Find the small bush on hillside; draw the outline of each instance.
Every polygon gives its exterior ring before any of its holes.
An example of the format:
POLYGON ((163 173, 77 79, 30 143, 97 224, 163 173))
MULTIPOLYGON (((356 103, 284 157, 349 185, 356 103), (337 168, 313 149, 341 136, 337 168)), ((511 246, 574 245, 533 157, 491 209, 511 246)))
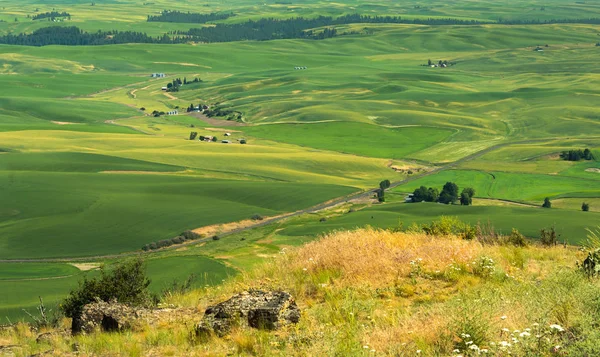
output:
POLYGON ((554 246, 558 244, 558 239, 559 237, 556 232, 554 226, 553 226, 549 229, 545 228, 541 229, 540 234, 540 241, 543 245, 548 246, 554 246))
POLYGON ((144 263, 140 258, 118 263, 113 269, 108 270, 105 266, 101 267, 99 277, 89 279, 86 277, 80 282, 78 287, 72 290, 60 306, 63 313, 68 317, 73 318, 73 330, 78 331, 79 318, 85 305, 95 301, 97 298, 103 301, 108 302, 114 299, 121 303, 133 306, 150 305, 151 299, 148 289, 150 281, 146 275, 144 263))
POLYGON ((544 200, 544 201, 542 205, 543 208, 551 208, 552 206, 550 199, 547 196, 544 200))
POLYGON ((262 220, 265 218, 259 214, 255 214, 253 215, 252 215, 251 219, 257 221, 262 220))
POLYGON ((217 235, 215 235, 211 238, 215 241, 221 240, 219 239, 221 238, 217 235))
POLYGON ((527 245, 526 239, 525 238, 517 229, 513 228, 508 238, 508 243, 514 245, 514 246, 523 247, 527 245))
POLYGON ((184 232, 180 235, 186 240, 193 240, 201 238, 201 235, 192 231, 189 230, 184 232))
POLYGON ((476 260, 472 264, 473 274, 480 277, 485 278, 491 277, 495 271, 495 263, 493 259, 489 257, 485 256, 481 256, 476 260))
POLYGON ((586 211, 585 212, 589 211, 590 207, 589 204, 584 202, 582 205, 582 211, 586 211))

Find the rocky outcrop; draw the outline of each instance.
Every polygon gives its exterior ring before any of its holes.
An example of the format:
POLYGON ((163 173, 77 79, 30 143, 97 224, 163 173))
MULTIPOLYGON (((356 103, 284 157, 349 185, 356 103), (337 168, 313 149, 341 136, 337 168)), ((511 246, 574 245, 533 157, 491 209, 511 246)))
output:
POLYGON ((285 325, 298 322, 300 317, 300 312, 293 298, 289 293, 281 291, 272 291, 250 290, 245 292, 235 295, 228 300, 212 306, 207 307, 203 318, 196 328, 196 335, 199 337, 206 337, 214 333, 218 336, 222 337, 228 334, 233 326, 246 326, 259 329, 274 330, 279 328, 285 325))
POLYGON ((115 300, 108 302, 97 300, 96 302, 85 305, 81 314, 77 320, 73 322, 73 333, 83 332, 88 333, 98 330, 109 332, 126 330, 131 328, 136 320, 145 314, 143 310, 138 310, 123 304, 119 303, 115 300))

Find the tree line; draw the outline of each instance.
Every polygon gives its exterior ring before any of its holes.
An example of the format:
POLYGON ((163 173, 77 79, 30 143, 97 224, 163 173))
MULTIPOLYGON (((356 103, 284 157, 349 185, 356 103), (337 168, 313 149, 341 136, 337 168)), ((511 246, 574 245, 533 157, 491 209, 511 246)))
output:
MULTIPOLYGON (((0 44, 36 46, 55 45, 103 45, 133 43, 164 44, 175 44, 193 42, 227 42, 253 40, 258 41, 281 39, 312 39, 319 40, 334 37, 345 34, 353 34, 357 32, 348 32, 340 33, 332 26, 357 23, 384 23, 438 25, 472 25, 491 24, 495 22, 488 22, 447 18, 405 19, 398 16, 368 16, 356 14, 351 14, 335 18, 327 16, 321 16, 309 19, 301 17, 286 19, 265 18, 257 20, 249 20, 243 23, 229 24, 220 23, 210 27, 192 28, 187 31, 176 31, 156 37, 150 36, 143 32, 127 31, 99 31, 91 33, 85 32, 76 27, 66 27, 54 26, 38 29, 29 34, 22 33, 17 35, 9 34, 0 37, 0 44), (318 30, 312 30, 316 28, 323 28, 318 30)), ((573 19, 569 20, 549 20, 525 22, 520 20, 516 21, 504 21, 499 23, 508 25, 515 24, 577 23, 600 23, 600 19, 573 19)))
POLYGON ((163 10, 161 14, 156 16, 148 15, 147 22, 161 22, 184 23, 205 23, 219 20, 223 20, 235 15, 232 13, 212 13, 206 14, 165 10, 163 10))
POLYGON ((587 149, 581 150, 582 149, 574 150, 564 151, 560 153, 560 158, 564 160, 571 161, 589 160, 593 160, 595 158, 594 157, 590 149, 586 148, 587 149))
POLYGON ((447 182, 443 187, 441 193, 437 188, 421 186, 414 191, 412 195, 412 202, 437 202, 447 204, 453 204, 459 201, 461 205, 471 205, 475 192, 474 188, 464 188, 459 195, 459 186, 452 182, 447 182))
POLYGON ((70 18, 71 14, 64 12, 50 11, 52 12, 49 12, 41 13, 31 17, 33 21, 34 20, 42 19, 47 18, 53 20, 58 17, 65 17, 70 18))

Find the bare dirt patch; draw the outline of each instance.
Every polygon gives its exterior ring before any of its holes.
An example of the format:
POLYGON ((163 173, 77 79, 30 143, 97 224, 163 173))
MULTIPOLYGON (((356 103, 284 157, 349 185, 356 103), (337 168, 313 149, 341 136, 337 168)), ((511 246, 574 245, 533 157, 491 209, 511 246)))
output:
POLYGON ((585 170, 587 172, 600 173, 600 168, 589 168, 585 170))
POLYGON ((98 173, 105 174, 130 174, 151 175, 163 175, 178 174, 182 174, 187 172, 185 171, 168 172, 154 171, 121 171, 116 170, 112 171, 101 171, 98 173))
MULTIPOLYGON (((262 220, 254 220, 249 219, 240 221, 227 223, 223 224, 219 224, 201 227, 191 231, 208 237, 220 234, 218 233, 228 232, 239 229, 250 227, 256 224, 259 224, 262 220)), ((276 218, 286 215, 284 214, 277 216, 263 217, 263 221, 264 220, 276 218)))
POLYGON ((94 270, 100 267, 102 265, 99 263, 71 263, 69 264, 75 267, 82 271, 87 271, 94 270))
POLYGON ((61 125, 77 125, 82 123, 67 122, 61 121, 50 121, 54 124, 61 125))

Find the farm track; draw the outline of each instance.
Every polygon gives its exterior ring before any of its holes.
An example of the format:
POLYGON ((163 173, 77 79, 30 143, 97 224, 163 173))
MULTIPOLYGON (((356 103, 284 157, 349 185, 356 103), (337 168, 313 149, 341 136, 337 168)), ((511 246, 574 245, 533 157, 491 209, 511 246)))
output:
MULTIPOLYGON (((374 194, 377 188, 373 188, 330 200, 305 209, 285 214, 258 222, 252 225, 227 231, 219 234, 220 238, 282 221, 286 219, 331 208, 338 205, 353 200, 368 198, 374 194)), ((508 146, 522 144, 529 144, 539 142, 543 142, 558 138, 544 138, 542 139, 535 139, 500 143, 464 157, 454 162, 440 166, 430 171, 421 173, 405 179, 391 183, 390 188, 394 188, 409 182, 453 168, 465 162, 473 160, 495 150, 508 146)), ((20 259, 0 259, 0 263, 47 262, 73 262, 107 260, 136 256, 142 256, 156 252, 150 252, 134 251, 119 254, 78 257, 50 258, 20 259)), ((211 241, 212 237, 190 241, 169 247, 159 251, 169 251, 196 244, 211 241)))

